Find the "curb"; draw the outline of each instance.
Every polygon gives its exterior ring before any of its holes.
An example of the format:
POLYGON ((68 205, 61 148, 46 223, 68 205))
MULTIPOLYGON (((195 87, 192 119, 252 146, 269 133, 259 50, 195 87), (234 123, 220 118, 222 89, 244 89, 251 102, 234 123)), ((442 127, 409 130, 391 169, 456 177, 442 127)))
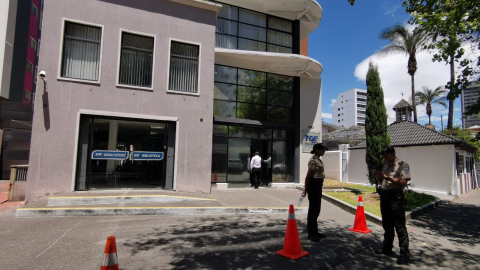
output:
MULTIPOLYGON (((62 207, 64 208, 18 208, 14 216, 17 218, 55 217, 86 216, 116 216, 151 215, 165 215, 169 216, 176 215, 217 215, 240 214, 281 214, 289 212, 289 207, 280 207, 274 208, 262 207, 264 208, 256 207, 93 207, 71 208, 62 207)), ((298 207, 294 210, 296 214, 302 214, 307 213, 308 209, 307 207, 298 207)))

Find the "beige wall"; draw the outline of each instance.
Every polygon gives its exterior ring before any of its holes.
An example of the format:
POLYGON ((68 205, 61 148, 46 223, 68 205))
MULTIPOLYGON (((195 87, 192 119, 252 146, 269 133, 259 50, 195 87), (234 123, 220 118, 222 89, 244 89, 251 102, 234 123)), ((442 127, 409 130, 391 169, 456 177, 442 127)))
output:
POLYGON ((48 83, 48 95, 45 94, 41 82, 37 89, 33 125, 27 193, 27 201, 49 194, 73 191, 76 155, 76 142, 79 114, 80 110, 92 110, 107 115, 121 114, 126 117, 153 118, 178 118, 176 138, 177 142, 174 186, 178 191, 210 193, 211 150, 212 146, 213 87, 215 33, 215 12, 188 6, 164 0, 101 0, 46 0, 45 4, 39 70, 46 70, 48 83), (60 46, 63 17, 104 26, 100 84, 70 82, 56 79, 59 69, 60 46), (118 57, 119 56, 120 28, 156 36, 154 59, 154 72, 153 91, 138 90, 116 87, 118 57), (201 44, 199 95, 195 96, 171 93, 167 93, 169 48, 170 38, 201 44), (48 106, 42 106, 42 100, 48 96, 48 106))
MULTIPOLYGON (((395 147, 397 157, 409 164, 412 178, 411 183, 413 189, 421 191, 428 191, 442 193, 457 193, 453 188, 455 168, 455 150, 454 145, 432 145, 430 146, 395 147)), ((349 150, 348 169, 348 182, 353 183, 358 183, 367 184, 368 180, 366 176, 367 172, 367 166, 365 162, 365 149, 358 149, 356 150, 349 150)))

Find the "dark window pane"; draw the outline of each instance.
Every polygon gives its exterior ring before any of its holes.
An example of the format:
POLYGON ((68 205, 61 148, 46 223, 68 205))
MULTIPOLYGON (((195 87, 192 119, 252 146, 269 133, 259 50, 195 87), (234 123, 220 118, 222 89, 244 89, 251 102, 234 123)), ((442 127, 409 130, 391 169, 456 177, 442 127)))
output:
POLYGON ((145 87, 151 87, 152 79, 153 56, 154 40, 153 38, 126 33, 122 33, 122 39, 121 58, 119 76, 119 84, 145 87))
POLYGON ((290 108, 268 106, 268 109, 267 116, 268 114, 267 121, 276 122, 293 122, 293 110, 290 108))
POLYGON ((286 53, 292 53, 292 49, 290 48, 283 47, 275 45, 268 44, 267 47, 267 51, 269 52, 286 53))
POLYGON ((237 21, 238 19, 238 8, 222 3, 222 7, 223 6, 218 16, 220 18, 224 18, 237 21))
POLYGON ((264 14, 259 13, 243 9, 239 9, 239 21, 242 22, 258 26, 265 27, 266 27, 266 20, 267 16, 264 14))
POLYGON ((231 101, 235 101, 236 99, 236 92, 237 86, 235 85, 221 83, 215 82, 214 85, 214 99, 224 100, 231 101))
POLYGON ((250 70, 238 69, 238 78, 239 76, 238 84, 241 85, 252 86, 254 87, 265 88, 266 84, 266 73, 255 71, 250 70))
POLYGON ((289 182, 293 181, 293 169, 292 164, 293 166, 293 146, 291 141, 273 141, 272 156, 272 182, 289 182))
POLYGON ((237 49, 237 37, 230 36, 226 35, 221 35, 223 34, 216 33, 216 45, 214 46, 221 48, 233 49, 237 49))
POLYGON ((216 117, 235 118, 236 104, 235 102, 230 102, 224 101, 214 100, 214 116, 216 117))
POLYGON ((267 37, 268 43, 271 43, 287 47, 292 47, 292 35, 279 32, 271 30, 268 30, 268 34, 267 37))
POLYGON ((235 68, 227 67, 223 66, 215 65, 214 80, 217 82, 222 82, 236 84, 237 82, 237 69, 235 68))
POLYGON ((293 106, 293 92, 277 91, 269 90, 267 96, 267 104, 270 105, 280 106, 291 107, 293 106))
POLYGON ((260 121, 265 120, 266 112, 266 106, 264 105, 252 104, 242 103, 238 103, 237 106, 237 118, 243 119, 258 120, 260 121))
POLYGON ((252 39, 265 42, 266 40, 266 29, 249 25, 244 24, 240 24, 239 27, 239 36, 245 38, 252 39))
POLYGON ((228 142, 228 138, 226 137, 213 136, 212 149, 212 181, 214 181, 215 173, 217 176, 217 182, 226 182, 227 166, 227 158, 228 142))
POLYGON ((213 125, 213 135, 216 136, 228 136, 228 126, 224 125, 213 125))
POLYGON ((281 18, 271 17, 270 15, 269 20, 268 28, 269 26, 269 28, 278 30, 286 32, 292 33, 292 22, 287 20, 279 19, 281 18))
POLYGON ((273 139, 276 140, 286 140, 286 130, 273 130, 273 139))
POLYGON ((266 96, 266 90, 264 89, 248 87, 239 86, 238 91, 238 101, 243 102, 256 103, 265 104, 266 96))
POLYGON ((269 89, 281 90, 286 91, 293 91, 293 77, 280 75, 274 74, 268 74, 268 78, 267 87, 269 89))
POLYGON ((169 85, 169 90, 173 90, 185 92, 198 93, 198 80, 199 58, 199 46, 195 45, 188 44, 176 42, 172 41, 171 48, 170 72, 169 85))
POLYGON ((249 180, 249 176, 247 163, 249 159, 250 153, 250 140, 242 138, 229 138, 228 141, 228 173, 227 180, 229 183, 236 182, 240 182, 247 183, 249 180))
POLYGON ((237 35, 237 22, 233 22, 228 20, 221 19, 217 19, 216 24, 216 31, 217 33, 233 35, 237 35))
POLYGON ((266 43, 249 40, 239 38, 238 43, 238 49, 241 50, 262 51, 266 51, 266 43))
POLYGON ((234 126, 230 126, 229 129, 229 137, 251 138, 260 139, 271 139, 272 134, 272 130, 270 129, 254 128, 242 127, 234 126))

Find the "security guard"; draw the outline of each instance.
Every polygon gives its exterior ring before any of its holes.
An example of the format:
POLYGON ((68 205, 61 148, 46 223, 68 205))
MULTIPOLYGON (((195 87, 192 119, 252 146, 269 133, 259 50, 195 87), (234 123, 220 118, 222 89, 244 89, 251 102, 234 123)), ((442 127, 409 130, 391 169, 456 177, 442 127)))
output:
POLYGON ((319 242, 320 238, 324 238, 327 236, 318 232, 318 225, 317 220, 319 216, 321 208, 322 190, 325 176, 324 171, 324 165, 320 157, 324 155, 325 151, 329 149, 327 148, 320 143, 314 145, 311 154, 314 154, 308 162, 308 171, 305 180, 305 189, 301 196, 305 197, 308 192, 309 206, 307 220, 308 239, 314 242, 319 242))
POLYGON ((393 243, 395 234, 393 230, 396 230, 398 236, 400 249, 400 256, 397 261, 398 264, 406 264, 410 261, 409 240, 406 224, 405 214, 406 204, 406 200, 404 196, 403 190, 407 183, 411 179, 409 166, 407 163, 396 158, 394 147, 389 146, 381 150, 385 160, 381 173, 375 170, 371 171, 378 181, 382 181, 381 188, 379 192, 380 196, 382 220, 384 231, 385 229, 383 247, 375 251, 376 254, 384 254, 388 255, 392 253, 393 243))

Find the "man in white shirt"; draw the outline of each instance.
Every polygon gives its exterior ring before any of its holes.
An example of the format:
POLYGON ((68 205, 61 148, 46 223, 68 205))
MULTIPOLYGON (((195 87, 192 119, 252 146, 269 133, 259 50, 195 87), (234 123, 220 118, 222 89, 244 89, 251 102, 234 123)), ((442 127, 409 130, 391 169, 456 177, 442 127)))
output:
POLYGON ((251 172, 253 175, 253 180, 255 187, 253 188, 258 189, 259 185, 261 168, 261 164, 262 160, 260 156, 259 157, 259 152, 255 152, 255 155, 251 160, 250 164, 251 172))

